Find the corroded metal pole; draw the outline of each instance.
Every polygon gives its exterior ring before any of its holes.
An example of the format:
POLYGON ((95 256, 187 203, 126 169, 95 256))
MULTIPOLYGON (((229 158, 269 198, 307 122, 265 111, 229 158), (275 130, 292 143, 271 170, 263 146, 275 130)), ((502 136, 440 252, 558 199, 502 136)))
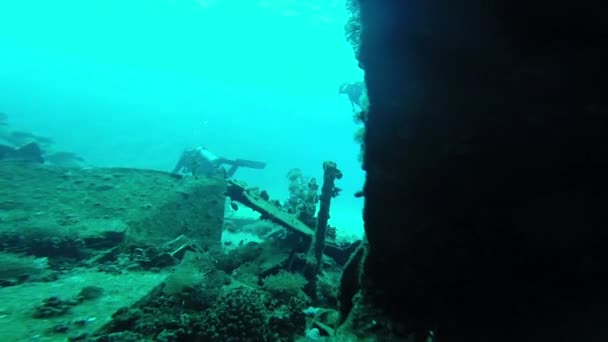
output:
POLYGON ((324 175, 320 198, 319 197, 320 203, 319 211, 317 215, 317 223, 311 246, 309 253, 313 255, 316 263, 314 270, 314 275, 318 274, 324 249, 328 222, 330 216, 329 212, 330 208, 331 199, 340 193, 341 189, 337 188, 334 183, 336 179, 342 179, 342 172, 337 167, 336 162, 327 161, 323 163, 324 175))

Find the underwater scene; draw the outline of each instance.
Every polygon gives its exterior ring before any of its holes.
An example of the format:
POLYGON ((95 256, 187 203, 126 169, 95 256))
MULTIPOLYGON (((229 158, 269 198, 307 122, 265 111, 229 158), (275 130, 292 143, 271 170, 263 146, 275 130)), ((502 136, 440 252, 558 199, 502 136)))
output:
POLYGON ((343 268, 365 241, 363 225, 363 127, 367 102, 363 71, 356 58, 358 28, 356 8, 346 0, 139 0, 41 1, 0 2, 0 341, 322 341, 331 339, 340 318, 338 303, 343 268))

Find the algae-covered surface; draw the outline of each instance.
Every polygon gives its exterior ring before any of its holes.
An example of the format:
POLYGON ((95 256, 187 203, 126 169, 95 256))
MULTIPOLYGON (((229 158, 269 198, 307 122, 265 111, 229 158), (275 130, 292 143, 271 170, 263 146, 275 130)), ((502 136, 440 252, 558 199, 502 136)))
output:
POLYGON ((184 233, 207 247, 219 243, 224 209, 224 179, 207 178, 197 179, 191 177, 183 178, 163 172, 122 168, 72 169, 36 164, 2 162, 0 166, 0 234, 15 234, 23 236, 51 236, 60 239, 67 236, 91 240, 100 235, 125 232, 128 239, 157 243, 164 242, 184 233))
POLYGON ((135 304, 150 294, 153 290, 161 285, 166 276, 165 274, 145 272, 134 272, 117 275, 87 270, 75 270, 57 281, 48 283, 44 282, 31 283, 15 286, 0 288, 0 327, 3 341, 40 341, 49 342, 66 340, 66 335, 73 339, 91 334, 110 322, 113 313, 123 307, 128 307, 135 304), (68 301, 78 297, 81 290, 88 286, 95 286, 104 290, 99 297, 85 300, 69 307, 65 314, 52 317, 35 318, 37 307, 46 299, 54 296, 63 301, 68 301))
POLYGON ((337 297, 341 266, 331 257, 322 258, 322 271, 312 279, 306 272, 308 239, 269 221, 252 218, 232 218, 224 221, 226 183, 225 178, 181 176, 157 171, 121 168, 82 169, 14 162, 0 162, 0 341, 212 341, 289 341, 328 339, 337 320, 337 297))
POLYGON ((184 177, 150 170, 116 168, 80 169, 19 162, 0 162, 0 288, 0 331, 2 341, 56 341, 92 339, 93 334, 109 323, 118 309, 133 307, 158 291, 172 267, 178 263, 180 254, 172 254, 177 248, 195 246, 200 249, 220 247, 224 208, 224 179, 184 177), (94 298, 84 298, 80 293, 94 293, 94 298))

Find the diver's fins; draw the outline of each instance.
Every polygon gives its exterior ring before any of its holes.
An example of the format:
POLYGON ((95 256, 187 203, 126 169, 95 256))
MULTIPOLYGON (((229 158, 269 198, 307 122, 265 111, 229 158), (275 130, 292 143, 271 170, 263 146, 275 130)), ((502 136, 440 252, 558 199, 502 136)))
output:
POLYGON ((244 167, 258 169, 263 169, 266 167, 266 163, 264 162, 255 161, 242 159, 237 159, 233 160, 224 158, 220 158, 218 159, 222 161, 220 162, 226 164, 240 167, 244 167))
POLYGON ((263 169, 266 167, 266 163, 264 162, 255 161, 242 159, 237 159, 234 161, 236 166, 237 165, 241 167, 245 167, 257 169, 263 169))

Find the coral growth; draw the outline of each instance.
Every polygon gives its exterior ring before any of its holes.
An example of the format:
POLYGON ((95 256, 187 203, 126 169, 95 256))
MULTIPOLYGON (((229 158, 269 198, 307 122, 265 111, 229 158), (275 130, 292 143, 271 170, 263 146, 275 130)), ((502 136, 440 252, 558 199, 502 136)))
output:
POLYGON ((307 283, 308 282, 305 277, 298 273, 293 273, 282 271, 276 274, 268 276, 263 280, 263 288, 276 298, 287 298, 299 296, 307 283))
POLYGON ((359 102, 360 110, 353 112, 353 120, 357 125, 361 125, 357 130, 354 135, 355 142, 359 143, 361 146, 359 157, 360 162, 363 162, 364 159, 366 126, 368 117, 369 105, 369 100, 367 95, 367 91, 364 91, 360 97, 359 102))
POLYGON ((337 307, 337 300, 339 288, 341 277, 341 272, 334 270, 330 270, 328 271, 324 271, 317 275, 316 286, 316 298, 318 303, 325 307, 337 307))
MULTIPOLYGON (((364 67, 359 57, 360 55, 361 33, 362 29, 361 23, 360 8, 359 0, 346 0, 346 8, 350 15, 344 27, 345 36, 347 41, 352 47, 356 57, 359 61, 359 65, 362 69, 364 67)), ((359 109, 354 111, 354 118, 356 123, 366 125, 369 105, 369 101, 367 91, 363 91, 356 99, 359 109)), ((355 134, 355 141, 361 144, 361 148, 359 158, 362 163, 364 159, 364 152, 365 148, 364 144, 365 134, 365 128, 361 127, 355 134)))
POLYGON ((294 333, 300 333, 305 330, 306 322, 306 318, 303 310, 306 306, 308 302, 305 298, 297 297, 292 297, 285 303, 273 301, 268 306, 269 310, 271 311, 268 324, 270 329, 273 333, 273 341, 294 341, 294 333))
POLYGON ((287 176, 289 183, 289 199, 285 202, 284 207, 288 212, 294 214, 303 222, 311 228, 315 227, 315 216, 316 206, 319 200, 318 191, 319 187, 315 178, 304 176, 301 170, 296 167, 288 172, 287 176))
POLYGON ((359 56, 360 50, 360 41, 361 29, 360 10, 358 0, 346 0, 346 8, 350 15, 345 24, 344 29, 346 39, 348 43, 352 46, 356 56, 359 56))
POLYGON ((173 297, 176 301, 181 302, 184 307, 195 309, 195 310, 206 309, 212 306, 219 295, 221 287, 229 282, 229 278, 223 271, 219 270, 215 267, 215 259, 205 254, 196 254, 187 253, 182 262, 172 274, 166 278, 163 291, 167 294, 173 297))
POLYGON ((198 340, 230 342, 231 341, 270 341, 270 333, 267 327, 268 320, 267 311, 263 302, 263 293, 257 290, 242 286, 230 289, 220 296, 213 310, 208 310, 202 320, 197 324, 198 336, 198 340))
POLYGON ((42 305, 36 306, 32 314, 33 318, 43 318, 56 317, 64 315, 70 311, 72 307, 79 303, 75 300, 63 300, 55 296, 42 300, 42 305))

